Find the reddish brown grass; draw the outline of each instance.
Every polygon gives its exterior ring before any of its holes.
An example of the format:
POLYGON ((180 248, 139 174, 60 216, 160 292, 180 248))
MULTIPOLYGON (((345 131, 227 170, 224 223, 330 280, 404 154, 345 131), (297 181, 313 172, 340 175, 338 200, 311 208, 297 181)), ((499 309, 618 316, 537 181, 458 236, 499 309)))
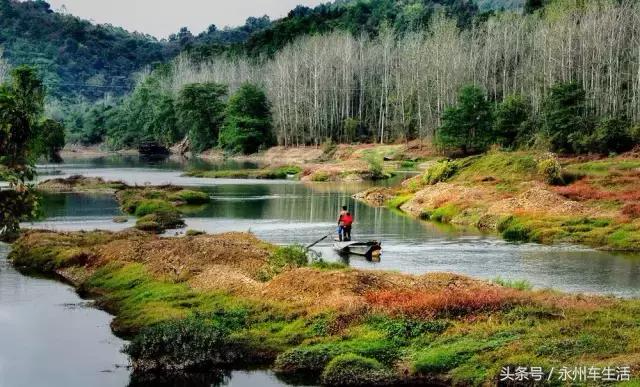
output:
POLYGON ((557 193, 569 199, 578 201, 597 200, 609 200, 632 201, 640 200, 640 189, 628 189, 631 187, 627 187, 627 190, 623 191, 618 190, 612 191, 603 190, 593 186, 588 180, 582 180, 565 187, 558 187, 555 189, 557 193))
POLYGON ((622 209, 622 214, 631 217, 640 217, 640 203, 627 203, 622 209))
POLYGON ((465 316, 475 313, 500 310, 510 305, 522 302, 523 298, 515 290, 498 287, 485 287, 478 289, 447 289, 437 292, 430 293, 421 291, 378 291, 367 294, 365 298, 368 303, 387 312, 421 318, 433 318, 439 316, 465 316))

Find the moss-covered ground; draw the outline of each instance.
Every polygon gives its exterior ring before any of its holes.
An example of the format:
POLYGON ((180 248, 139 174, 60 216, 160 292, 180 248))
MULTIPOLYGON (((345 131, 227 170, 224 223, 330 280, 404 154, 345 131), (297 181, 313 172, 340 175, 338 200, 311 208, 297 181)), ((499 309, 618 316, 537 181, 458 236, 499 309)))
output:
POLYGON ((542 367, 548 385, 566 384, 556 378, 561 367, 630 368, 632 376, 640 372, 640 301, 567 294, 550 291, 531 291, 526 284, 498 280, 494 284, 451 274, 430 274, 419 276, 358 270, 317 262, 308 262, 300 247, 276 247, 246 234, 200 235, 183 238, 163 238, 133 231, 123 232, 58 233, 43 231, 28 231, 16 242, 10 257, 17 268, 46 274, 57 273, 71 279, 82 292, 93 297, 116 316, 112 328, 131 340, 125 351, 131 356, 136 372, 172 372, 201 370, 213 367, 268 365, 284 375, 306 375, 326 385, 395 385, 403 383, 433 383, 461 385, 496 385, 503 367, 542 367))

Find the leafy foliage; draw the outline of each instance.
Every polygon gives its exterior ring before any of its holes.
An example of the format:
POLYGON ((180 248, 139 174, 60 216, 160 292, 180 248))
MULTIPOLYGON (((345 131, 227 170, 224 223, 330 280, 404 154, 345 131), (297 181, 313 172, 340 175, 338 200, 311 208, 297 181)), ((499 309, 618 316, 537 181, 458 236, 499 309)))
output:
POLYGON ((271 131, 271 113, 269 104, 265 92, 257 86, 252 84, 244 84, 239 89, 229 100, 226 111, 226 115, 220 135, 219 143, 220 147, 232 153, 241 153, 248 154, 257 152, 263 146, 270 145, 273 143, 271 131))
POLYGON ((12 71, 10 84, 0 85, 0 179, 8 181, 10 185, 9 190, 0 190, 0 237, 8 239, 15 237, 19 229, 19 221, 24 217, 33 213, 35 209, 36 199, 29 189, 28 182, 34 177, 33 161, 42 149, 39 122, 43 110, 44 94, 44 88, 34 69, 26 66, 19 66, 12 71))
POLYGON ((549 136, 553 150, 560 152, 571 152, 575 150, 577 141, 586 128, 585 115, 585 91, 578 85, 574 83, 561 83, 552 87, 544 103, 542 114, 543 118, 545 133, 549 136))
POLYGON ((437 133, 437 142, 443 149, 459 150, 464 154, 471 154, 481 152, 487 149, 492 139, 492 110, 483 90, 475 86, 467 86, 461 89, 458 99, 458 104, 445 110, 442 119, 442 124, 437 133))
POLYGON ((517 144, 518 140, 525 137, 527 128, 526 124, 532 111, 530 104, 521 96, 517 95, 512 95, 506 97, 498 106, 495 113, 494 131, 498 141, 503 147, 512 148, 517 144))
POLYGON ((201 152, 217 145, 219 132, 223 119, 223 115, 225 106, 221 98, 227 94, 227 87, 214 83, 205 83, 201 84, 190 84, 185 86, 180 92, 177 99, 176 104, 178 123, 179 126, 186 129, 190 140, 192 149, 197 152, 201 152))

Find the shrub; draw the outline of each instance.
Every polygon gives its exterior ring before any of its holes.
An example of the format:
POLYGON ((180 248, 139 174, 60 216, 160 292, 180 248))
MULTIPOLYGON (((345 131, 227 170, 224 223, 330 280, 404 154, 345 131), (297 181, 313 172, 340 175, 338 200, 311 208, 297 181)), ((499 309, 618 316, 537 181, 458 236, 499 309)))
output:
POLYGON ((144 216, 159 212, 175 212, 174 208, 171 204, 166 201, 157 199, 150 199, 146 200, 139 201, 135 207, 135 215, 138 217, 144 217, 144 216))
POLYGON ((316 172, 311 176, 311 181, 316 182, 325 182, 329 181, 331 176, 326 172, 320 171, 316 172))
POLYGON ((270 255, 268 266, 264 268, 260 275, 263 280, 269 280, 274 276, 284 271, 289 269, 303 267, 309 265, 309 260, 307 255, 307 251, 303 246, 297 245, 279 247, 270 255))
POLYGON ((369 171, 371 174, 373 179, 382 179, 388 177, 384 172, 384 160, 383 156, 374 152, 370 152, 365 155, 365 159, 367 162, 369 167, 369 171))
POLYGON ((548 184, 555 185, 559 185, 564 184, 562 168, 557 158, 553 157, 553 156, 540 161, 537 166, 539 174, 541 175, 548 184))
POLYGON ((416 161, 408 160, 403 160, 400 165, 401 168, 411 170, 416 169, 418 163, 416 161))
POLYGON ((509 241, 518 242, 518 241, 525 242, 530 240, 531 234, 531 230, 519 220, 515 217, 511 216, 501 220, 498 224, 497 230, 500 232, 503 238, 509 241))
POLYGON ((528 227, 523 224, 515 222, 510 225, 502 232, 502 236, 505 240, 515 242, 526 242, 530 240, 531 235, 531 231, 528 227))
POLYGON ((401 354, 397 345, 394 341, 383 339, 360 339, 356 338, 351 340, 324 343, 312 345, 305 345, 294 348, 279 355, 275 364, 277 370, 281 373, 294 373, 299 372, 315 374, 320 373, 331 360, 335 357, 349 353, 375 359, 382 363, 390 365, 394 363, 401 354))
POLYGON ((595 151, 602 154, 617 153, 623 152, 629 150, 633 147, 633 141, 629 129, 628 130, 629 125, 627 121, 620 117, 608 117, 599 122, 590 138, 591 143, 588 151, 595 151))
POLYGON ((207 193, 199 191, 187 190, 182 190, 169 196, 169 199, 173 201, 181 201, 191 205, 202 204, 209 203, 211 199, 207 193))
POLYGON ((322 375, 322 383, 326 385, 347 386, 351 385, 355 386, 368 385, 374 386, 377 385, 390 385, 395 375, 376 360, 350 353, 349 354, 339 355, 329 362, 322 375))
POLYGON ((443 161, 440 161, 428 168, 424 176, 424 181, 426 184, 433 185, 437 183, 446 181, 453 177, 457 172, 459 168, 457 164, 452 161, 447 160, 443 161))
POLYGON ((213 314, 208 316, 197 315, 184 319, 163 322, 144 329, 123 349, 136 362, 145 361, 151 364, 158 364, 154 368, 162 366, 167 369, 198 369, 213 365, 226 365, 231 364, 243 356, 242 351, 236 350, 228 339, 229 333, 243 327, 246 323, 246 312, 240 310, 213 314))
POLYGON ((159 233, 169 229, 183 228, 185 224, 180 214, 174 210, 169 211, 160 211, 144 216, 137 221, 136 226, 140 230, 159 233))

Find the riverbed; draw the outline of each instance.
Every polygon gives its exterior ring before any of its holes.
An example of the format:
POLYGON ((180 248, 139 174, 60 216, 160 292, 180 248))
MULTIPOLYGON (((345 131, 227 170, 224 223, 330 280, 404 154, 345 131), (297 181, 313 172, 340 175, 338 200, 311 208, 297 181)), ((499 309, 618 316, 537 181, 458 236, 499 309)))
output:
MULTIPOLYGON (((41 179, 81 174, 123 181, 128 184, 171 184, 202 187, 213 199, 210 204, 189 209, 186 220, 188 228, 215 233, 230 231, 250 231, 268 241, 280 244, 309 244, 325 235, 332 235, 313 249, 326 260, 340 260, 358 268, 398 271, 417 274, 435 271, 455 272, 485 279, 525 279, 538 288, 553 288, 566 291, 615 295, 621 297, 640 297, 640 257, 603 252, 577 246, 549 246, 508 243, 493 235, 420 221, 386 208, 374 208, 352 200, 350 195, 372 186, 367 183, 321 183, 305 184, 294 181, 203 179, 180 176, 185 169, 204 166, 217 169, 257 167, 248 163, 227 163, 209 164, 201 160, 185 161, 172 159, 151 161, 132 156, 67 159, 65 165, 40 165, 41 179), (338 207, 348 205, 356 218, 354 237, 363 240, 375 239, 382 242, 384 250, 379 263, 356 257, 340 257, 331 248, 338 207)), ((70 287, 51 280, 26 277, 14 271, 3 258, 7 252, 7 246, 0 246, 0 380, 0 386, 44 385, 77 386, 91 385, 100 386, 145 385, 130 379, 126 357, 119 352, 124 342, 112 335, 109 328, 110 316, 80 299, 70 287)), ((133 226, 134 218, 124 224, 115 224, 112 217, 122 215, 112 195, 76 194, 48 194, 43 197, 44 220, 22 226, 63 230, 121 229, 133 226)), ((210 373, 187 382, 191 385, 277 386, 287 384, 266 371, 210 373)))

